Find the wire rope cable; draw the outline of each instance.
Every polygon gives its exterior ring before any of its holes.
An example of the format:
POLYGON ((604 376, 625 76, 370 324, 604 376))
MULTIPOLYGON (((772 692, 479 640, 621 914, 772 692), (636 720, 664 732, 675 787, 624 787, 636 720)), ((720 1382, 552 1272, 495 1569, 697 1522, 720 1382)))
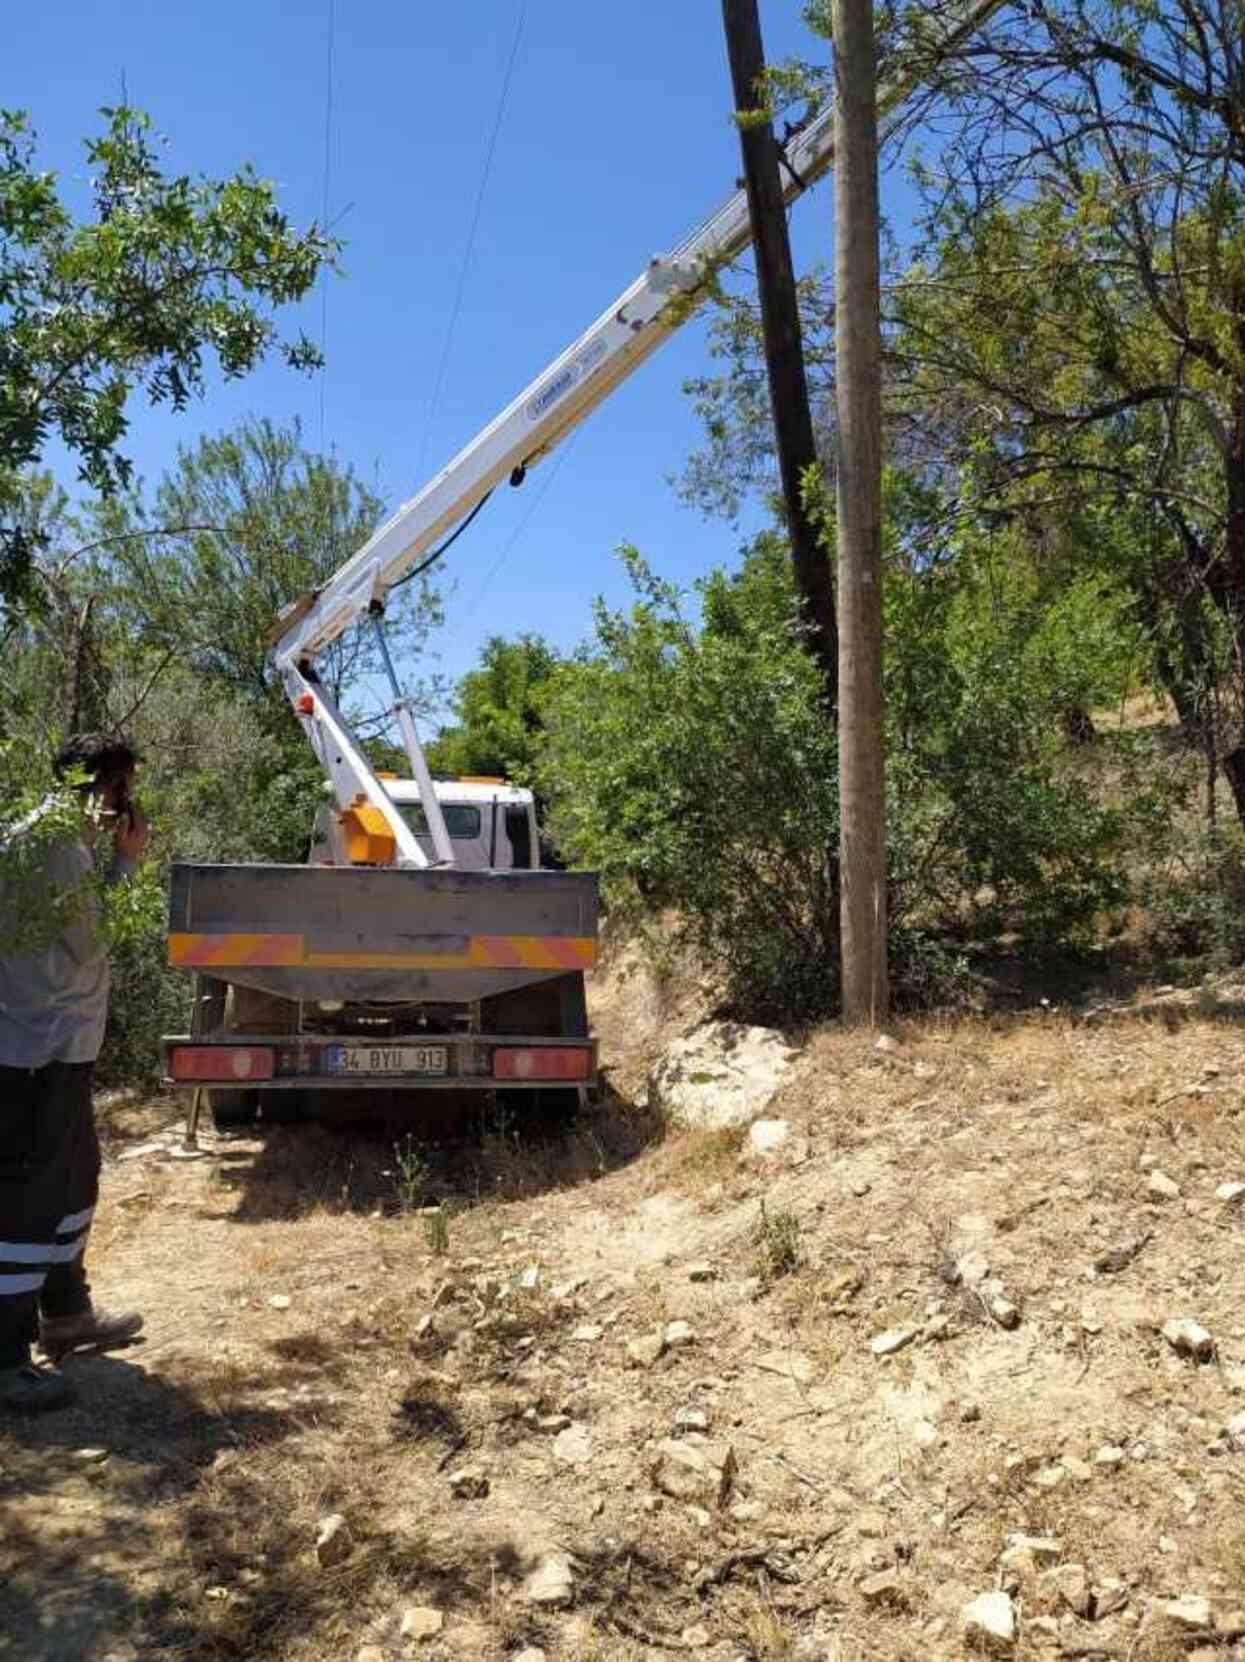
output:
MULTIPOLYGON (((332 130, 334 109, 335 25, 336 0, 327 0, 325 79, 325 116, 324 125, 321 230, 326 235, 328 230, 332 161, 332 130)), ((322 269, 320 278, 321 302, 319 408, 319 450, 324 455, 326 440, 326 412, 328 288, 328 272, 322 269)))
POLYGON ((526 22, 528 0, 520 0, 517 23, 501 87, 496 112, 474 205, 468 237, 459 271, 449 324, 444 338, 420 448, 417 473, 422 478, 425 458, 440 400, 480 224, 488 185, 526 22))

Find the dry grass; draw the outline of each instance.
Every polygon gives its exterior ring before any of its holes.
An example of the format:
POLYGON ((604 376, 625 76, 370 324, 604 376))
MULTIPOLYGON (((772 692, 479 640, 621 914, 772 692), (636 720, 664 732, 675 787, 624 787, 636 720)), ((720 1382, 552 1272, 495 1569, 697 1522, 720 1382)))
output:
MULTIPOLYGON (((1213 1200, 1218 1182, 1245 1177, 1245 1041, 1236 993, 1196 999, 1154 995, 1088 1022, 1070 1011, 912 1025, 889 1056, 858 1035, 818 1034, 774 1111, 793 1121, 807 1159, 752 1160, 740 1132, 679 1134, 617 1100, 564 1140, 505 1135, 426 1149, 428 1196, 452 1209, 445 1253, 400 1206, 389 1146, 311 1128, 220 1140, 201 1163, 150 1157, 109 1167, 94 1252, 101 1295, 148 1308, 147 1349, 72 1363, 84 1400, 70 1415, 0 1433, 0 1657, 177 1656, 200 1662, 350 1662, 365 1641, 396 1662, 401 1611, 427 1603, 445 1611, 446 1633, 419 1654, 491 1662, 537 1644, 556 1662, 632 1662, 665 1654, 701 1624, 720 1659, 959 1657, 958 1605, 994 1585, 1009 1532, 1055 1535, 1067 1560, 1129 1583, 1129 1610, 1068 1635, 1131 1662, 1174 1656, 1169 1636, 1138 1624, 1150 1599, 1203 1591, 1223 1611, 1245 1602, 1240 1520, 1245 1453, 1207 1450, 1245 1393, 1245 1313, 1237 1274, 1245 1216, 1213 1200), (690 1405, 736 1448, 741 1519, 652 1494, 653 1446, 690 1405), (980 1249, 1024 1312, 1019 1328, 1004 1333, 952 1281, 956 1258, 980 1249), (535 1610, 519 1594, 532 1559, 560 1544, 576 1556, 576 1599, 570 1610, 535 1610), (1175 1359, 1153 1330, 1169 1314, 1194 1315, 1216 1334, 1220 1361, 1202 1368, 1175 1359), (690 1320, 699 1340, 645 1368, 624 1367, 624 1343, 677 1317, 690 1320), (312 1553, 317 1518, 333 1510, 348 1517, 356 1545, 344 1565, 322 1571, 312 1553), (949 1319, 942 1337, 878 1362, 869 1339, 890 1326, 922 1329, 934 1307, 949 1319), (1118 1276, 1090 1273, 1101 1251, 1149 1230, 1152 1241, 1118 1276), (586 1464, 566 1465, 553 1452, 562 1415, 591 1436, 586 1464), (492 1487, 484 1500, 456 1501, 448 1479, 463 1464, 482 1466, 492 1487), (866 1605, 860 1579, 888 1567, 900 1578, 897 1596, 866 1605), (1154 1204, 1145 1189, 1150 1161, 1182 1186, 1178 1201, 1154 1204), (782 1219, 782 1273, 752 1279, 782 1219), (1128 1451, 1117 1473, 1092 1466, 1106 1442, 1128 1451), (91 1443, 110 1450, 102 1467, 81 1466, 73 1451, 91 1443), (691 1284, 685 1266, 702 1258, 718 1279, 691 1284)), ((114 1150, 169 1124, 169 1106, 108 1108, 114 1150)), ((1024 1589, 1026 1614, 1056 1613, 1048 1587, 1024 1589)))

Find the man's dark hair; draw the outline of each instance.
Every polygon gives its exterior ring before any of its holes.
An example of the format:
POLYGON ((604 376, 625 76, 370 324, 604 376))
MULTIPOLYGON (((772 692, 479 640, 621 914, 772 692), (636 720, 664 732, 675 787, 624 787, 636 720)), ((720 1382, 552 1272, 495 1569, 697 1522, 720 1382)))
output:
POLYGON ((123 736, 94 732, 72 735, 60 749, 54 761, 54 770, 60 779, 76 768, 87 774, 88 788, 105 787, 129 774, 135 767, 140 758, 133 746, 123 736))

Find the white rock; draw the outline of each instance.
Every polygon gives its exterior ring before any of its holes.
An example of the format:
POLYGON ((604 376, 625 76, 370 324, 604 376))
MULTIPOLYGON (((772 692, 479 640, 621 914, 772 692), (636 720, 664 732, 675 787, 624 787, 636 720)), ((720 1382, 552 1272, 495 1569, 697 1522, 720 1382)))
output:
POLYGON ((526 1647, 519 1652, 514 1654, 512 1662, 547 1662, 546 1651, 537 1647, 526 1647))
POLYGON ((441 1611, 431 1607, 410 1607, 404 1612, 399 1629, 400 1637, 420 1642, 433 1638, 442 1632, 444 1625, 444 1617, 441 1611))
POLYGON ((1041 1581, 1056 1592, 1063 1603, 1077 1615, 1083 1617, 1088 1615, 1091 1604, 1091 1591, 1089 1577, 1084 1565, 1075 1563, 1064 1563, 1044 1573, 1041 1581))
POLYGON ((725 1504, 733 1482, 736 1469, 734 1450, 729 1443, 704 1440, 667 1439, 659 1444, 652 1470, 653 1485, 673 1499, 697 1502, 706 1501, 719 1505, 725 1504))
POLYGON ((73 1457, 74 1461, 82 1465, 103 1464, 108 1458, 108 1449, 101 1447, 83 1447, 74 1451, 73 1457))
POLYGON ((553 1442, 552 1451, 555 1459, 567 1465, 577 1466, 585 1464, 590 1460, 592 1452, 592 1439, 590 1430, 584 1425, 573 1425, 558 1434, 553 1442))
POLYGON ((791 1127, 789 1121, 773 1119, 762 1119, 756 1121, 749 1130, 749 1144, 753 1153, 760 1155, 767 1155, 775 1152, 787 1142, 791 1134, 791 1127))
POLYGON ((571 1341, 581 1343, 592 1343, 600 1339, 605 1330, 601 1325, 593 1323, 579 1325, 571 1334, 571 1341))
POLYGON ((517 1286, 524 1291, 533 1291, 539 1286, 540 1274, 539 1265, 530 1265, 521 1272, 517 1279, 517 1286))
POLYGON ((708 1630, 700 1623, 686 1627, 681 1634, 681 1640, 684 1648, 693 1650, 707 1648, 712 1642, 712 1637, 708 1630))
POLYGON ((1213 1357, 1215 1350, 1214 1340, 1209 1332, 1194 1320, 1187 1318, 1171 1319, 1162 1326, 1161 1334, 1164 1339, 1178 1354, 1190 1356, 1199 1361, 1208 1361, 1213 1357))
POLYGON ((891 1035, 882 1032, 875 1041, 873 1049, 881 1054, 893 1054, 898 1052, 900 1048, 899 1042, 891 1035))
POLYGON ((1245 1411, 1231 1417, 1227 1422, 1224 1428, 1226 1434, 1235 1443, 1245 1445, 1245 1411))
POLYGON ((340 1514, 332 1514, 321 1519, 318 1524, 315 1548, 317 1560, 321 1567, 328 1568, 343 1562, 348 1558, 353 1548, 353 1540, 346 1518, 340 1514))
POLYGON ((683 1123, 698 1128, 714 1129, 746 1124, 766 1108, 798 1055, 775 1030, 726 1022, 711 1022, 669 1045, 649 1081, 650 1102, 683 1123))
POLYGON ((989 1309, 991 1315, 998 1325, 1008 1330, 1012 1330, 1018 1326, 1020 1321, 1020 1312, 1017 1306, 1004 1296, 996 1296, 990 1300, 989 1309))
POLYGON ((1151 1608, 1157 1617, 1185 1631, 1204 1631, 1210 1629, 1213 1620, 1212 1609, 1209 1599, 1201 1595, 1185 1594, 1176 1599, 1155 1602, 1151 1608))
POLYGON ((884 1570, 868 1576, 858 1584, 858 1591, 867 1604, 886 1604, 898 1599, 902 1590, 902 1585, 898 1576, 893 1570, 884 1570))
POLYGON ((664 1333, 660 1330, 628 1342, 625 1348, 628 1365, 646 1368, 653 1366, 660 1358, 666 1349, 664 1333))
POLYGON ((288 1310, 291 1306, 291 1300, 290 1296, 282 1294, 275 1294, 269 1297, 268 1302, 269 1306, 275 1310, 283 1311, 288 1310))
POLYGON ((966 1638, 972 1643, 1003 1653, 1009 1653, 1014 1646, 1016 1633, 1014 1608, 1010 1597, 1004 1592, 989 1592, 981 1595, 961 1608, 961 1625, 966 1638))
POLYGON ((587 1275, 579 1274, 571 1277, 566 1280, 556 1284, 550 1290, 552 1299, 563 1302, 571 1299, 588 1285, 589 1279, 587 1275))
POLYGON ((691 1324, 685 1320, 679 1319, 666 1324, 663 1335, 665 1347, 672 1349, 694 1344, 698 1336, 691 1324))
POLYGON ((1015 1534, 1008 1537, 1008 1545, 1000 1558, 1000 1568, 1018 1573, 1032 1572, 1039 1564, 1049 1564, 1059 1558, 1061 1550, 1059 1541, 1050 1537, 1037 1537, 1020 1534, 1015 1534))
POLYGON ((1233 1204, 1245 1197, 1245 1182, 1225 1182, 1217 1187, 1215 1194, 1216 1199, 1227 1204, 1233 1204))
POLYGON ((957 1281, 970 1289, 979 1287, 990 1274, 990 1265, 984 1254, 978 1251, 971 1251, 960 1257, 955 1263, 954 1270, 957 1281))
POLYGON ((871 1350, 876 1357, 884 1357, 894 1354, 913 1341, 917 1335, 918 1329, 902 1327, 887 1330, 875 1336, 871 1343, 871 1350))
POLYGON ((1122 1448, 1114 1445, 1104 1445, 1095 1452, 1093 1464, 1100 1469, 1111 1470, 1117 1469, 1123 1465, 1126 1457, 1125 1452, 1122 1448))
POLYGON ((706 1433, 709 1428, 709 1417, 703 1410, 687 1407, 679 1411, 675 1417, 674 1426, 676 1434, 685 1434, 691 1432, 706 1433))
POLYGON ((544 1554, 523 1581, 522 1596, 527 1602, 551 1606, 567 1605, 572 1601, 574 1585, 572 1559, 564 1551, 544 1554))
POLYGON ((1129 1589, 1124 1582, 1112 1578, 1096 1586, 1093 1591, 1093 1611, 1095 1619, 1103 1619, 1119 1612, 1127 1606, 1129 1599, 1129 1589))
POLYGON ((1147 1183, 1147 1193, 1156 1200, 1170 1200, 1179 1198, 1181 1193, 1179 1186, 1169 1177, 1159 1169, 1155 1168, 1150 1172, 1147 1183))
POLYGON ((120 1161, 129 1161, 139 1159, 153 1153, 161 1152, 166 1148, 164 1144, 156 1142, 148 1142, 121 1152, 116 1158, 120 1161))

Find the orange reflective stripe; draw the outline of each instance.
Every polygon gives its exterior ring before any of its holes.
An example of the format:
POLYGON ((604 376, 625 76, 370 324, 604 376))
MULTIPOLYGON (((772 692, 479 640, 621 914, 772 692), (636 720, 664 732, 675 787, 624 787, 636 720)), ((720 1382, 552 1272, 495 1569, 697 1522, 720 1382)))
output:
POLYGON ((175 933, 169 936, 169 962, 180 967, 259 967, 382 968, 432 970, 466 970, 482 968, 589 969, 595 963, 596 943, 593 937, 472 936, 463 952, 319 951, 300 934, 242 933, 217 934, 175 933))
POLYGON ((169 936, 169 961, 184 967, 287 966, 301 964, 304 954, 304 937, 297 934, 251 933, 216 934, 174 933, 169 936))

